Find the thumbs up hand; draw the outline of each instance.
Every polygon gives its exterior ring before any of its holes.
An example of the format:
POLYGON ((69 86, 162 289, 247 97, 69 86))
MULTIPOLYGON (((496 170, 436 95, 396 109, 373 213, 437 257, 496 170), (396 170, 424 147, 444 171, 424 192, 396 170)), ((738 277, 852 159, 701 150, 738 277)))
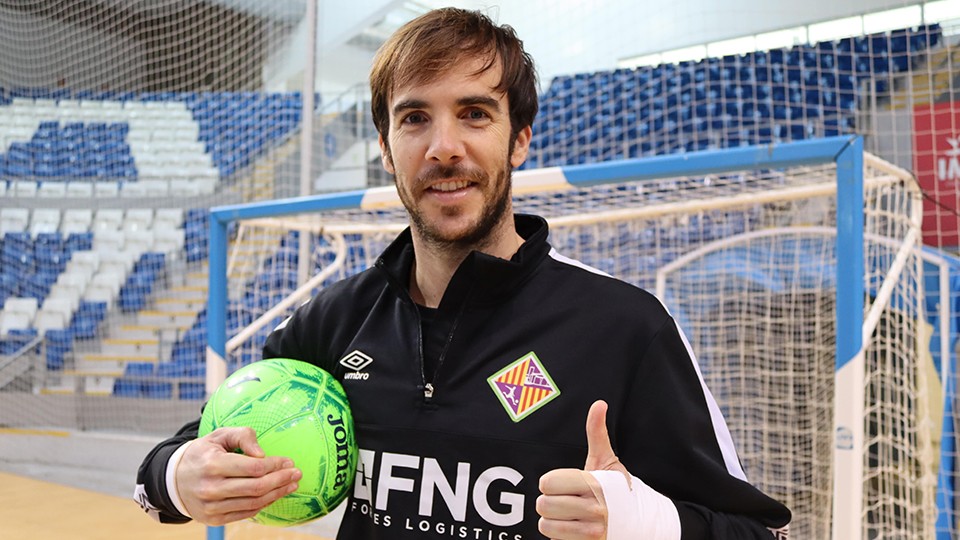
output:
POLYGON ((623 474, 629 484, 632 477, 613 452, 606 424, 607 403, 598 400, 591 407, 587 415, 586 428, 588 451, 584 469, 557 469, 548 472, 541 477, 539 484, 542 495, 537 499, 536 508, 541 517, 539 524, 539 531, 549 538, 557 540, 602 540, 606 538, 608 511, 600 484, 588 471, 617 471, 623 474))

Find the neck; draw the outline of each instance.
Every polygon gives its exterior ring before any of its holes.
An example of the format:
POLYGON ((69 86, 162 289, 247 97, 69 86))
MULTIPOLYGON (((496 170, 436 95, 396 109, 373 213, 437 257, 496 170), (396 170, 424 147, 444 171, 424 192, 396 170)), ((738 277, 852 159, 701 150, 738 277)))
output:
POLYGON ((433 308, 437 308, 453 275, 467 256, 473 251, 508 260, 516 253, 525 240, 516 231, 513 219, 509 219, 499 231, 488 237, 486 241, 479 245, 463 246, 448 244, 439 245, 425 241, 414 230, 412 235, 415 257, 410 279, 410 295, 416 303, 433 308))

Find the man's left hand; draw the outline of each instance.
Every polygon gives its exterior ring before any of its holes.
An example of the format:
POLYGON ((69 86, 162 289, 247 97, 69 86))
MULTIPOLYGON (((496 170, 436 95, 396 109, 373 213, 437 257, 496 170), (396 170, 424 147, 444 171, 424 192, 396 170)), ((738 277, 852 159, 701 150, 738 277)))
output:
POLYGON ((606 538, 608 512, 600 484, 588 471, 605 470, 618 471, 625 475, 629 485, 631 476, 613 451, 606 425, 607 404, 603 401, 597 401, 591 407, 587 415, 586 428, 588 451, 584 469, 557 469, 548 472, 541 477, 539 484, 542 495, 537 499, 536 508, 541 517, 538 527, 541 533, 554 540, 601 540, 606 538))

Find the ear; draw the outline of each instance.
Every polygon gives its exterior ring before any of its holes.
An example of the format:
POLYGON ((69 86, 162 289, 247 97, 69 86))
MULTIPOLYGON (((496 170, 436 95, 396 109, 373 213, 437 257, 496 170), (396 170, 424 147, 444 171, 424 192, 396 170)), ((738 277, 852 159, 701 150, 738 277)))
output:
POLYGON ((515 168, 523 164, 527 157, 532 136, 532 128, 528 126, 520 131, 517 136, 510 159, 511 165, 515 168))
POLYGON ((395 171, 391 152, 381 133, 378 137, 378 141, 381 153, 381 159, 383 167, 389 174, 395 174, 395 171))

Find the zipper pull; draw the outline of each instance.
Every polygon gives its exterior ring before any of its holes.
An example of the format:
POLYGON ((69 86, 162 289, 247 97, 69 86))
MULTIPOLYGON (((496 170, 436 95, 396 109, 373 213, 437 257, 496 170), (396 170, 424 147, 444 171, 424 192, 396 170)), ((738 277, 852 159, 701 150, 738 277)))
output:
POLYGON ((426 400, 430 400, 433 397, 434 389, 433 385, 431 383, 427 383, 424 387, 424 396, 426 400))

